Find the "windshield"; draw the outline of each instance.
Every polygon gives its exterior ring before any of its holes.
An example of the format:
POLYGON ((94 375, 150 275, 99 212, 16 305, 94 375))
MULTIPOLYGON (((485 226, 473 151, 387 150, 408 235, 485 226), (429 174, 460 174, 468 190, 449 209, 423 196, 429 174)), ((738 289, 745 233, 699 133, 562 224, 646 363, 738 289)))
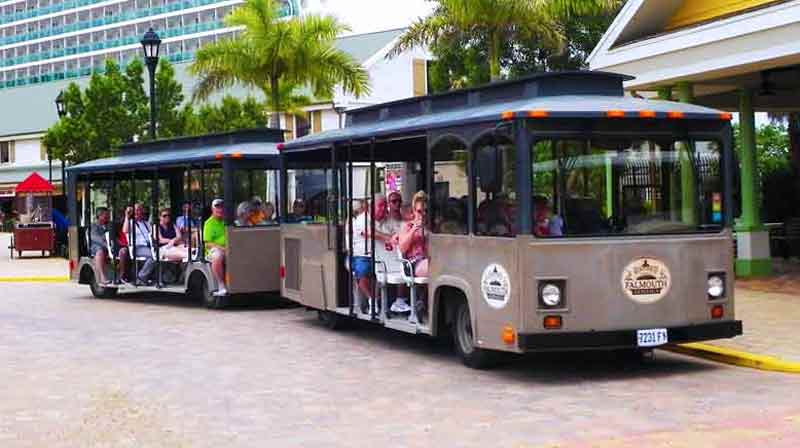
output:
POLYGON ((707 231, 719 231, 723 224, 723 183, 721 173, 721 146, 715 141, 670 141, 597 139, 585 140, 554 140, 537 141, 532 150, 533 174, 533 232, 540 237, 583 236, 625 234, 656 234, 707 231))

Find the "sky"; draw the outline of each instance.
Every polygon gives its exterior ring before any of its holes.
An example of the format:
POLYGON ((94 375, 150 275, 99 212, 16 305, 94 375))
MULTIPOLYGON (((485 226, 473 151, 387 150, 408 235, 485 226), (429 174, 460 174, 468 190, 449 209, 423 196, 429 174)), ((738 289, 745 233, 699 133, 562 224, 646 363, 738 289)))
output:
POLYGON ((324 13, 333 15, 349 25, 354 33, 363 33, 398 28, 406 26, 421 16, 427 15, 432 9, 432 2, 424 0, 302 0, 306 11, 324 13))

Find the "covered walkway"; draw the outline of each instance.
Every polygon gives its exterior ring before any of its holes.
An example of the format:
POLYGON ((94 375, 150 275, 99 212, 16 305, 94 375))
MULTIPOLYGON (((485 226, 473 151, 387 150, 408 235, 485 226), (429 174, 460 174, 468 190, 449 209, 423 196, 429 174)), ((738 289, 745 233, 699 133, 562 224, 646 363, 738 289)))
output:
POLYGON ((795 170, 800 166, 799 130, 800 92, 800 0, 629 0, 589 58, 590 69, 623 73, 637 77, 626 83, 626 90, 632 93, 699 104, 739 113, 742 146, 740 154, 741 172, 741 214, 737 222, 737 250, 736 273, 742 277, 762 276, 772 273, 769 235, 762 221, 756 177, 755 112, 785 113, 790 117, 789 131, 794 135, 793 160, 795 170))

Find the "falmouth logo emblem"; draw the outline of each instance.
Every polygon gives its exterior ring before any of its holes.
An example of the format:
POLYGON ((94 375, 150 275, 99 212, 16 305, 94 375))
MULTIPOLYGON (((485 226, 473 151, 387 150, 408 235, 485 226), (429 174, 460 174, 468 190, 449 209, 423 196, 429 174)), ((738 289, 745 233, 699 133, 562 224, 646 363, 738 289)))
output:
POLYGON ((494 263, 486 267, 481 278, 481 287, 483 298, 489 306, 495 309, 501 309, 505 307, 510 297, 510 280, 507 272, 502 265, 494 263))
POLYGON ((641 303, 653 303, 663 298, 669 292, 671 285, 671 277, 668 267, 662 262, 653 258, 639 258, 627 265, 623 271, 622 280, 622 287, 628 298, 641 303))

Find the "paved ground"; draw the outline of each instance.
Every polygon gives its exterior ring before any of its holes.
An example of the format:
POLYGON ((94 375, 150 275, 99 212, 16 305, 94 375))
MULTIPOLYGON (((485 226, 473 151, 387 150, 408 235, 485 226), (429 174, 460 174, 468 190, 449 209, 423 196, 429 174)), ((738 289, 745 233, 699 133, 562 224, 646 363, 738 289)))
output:
POLYGON ((423 339, 365 326, 337 333, 318 326, 313 314, 284 306, 250 306, 214 313, 172 296, 127 296, 112 300, 91 299, 87 288, 61 282, 57 284, 8 284, 0 302, 0 447, 262 447, 369 446, 450 447, 493 446, 524 447, 718 447, 761 446, 796 447, 800 442, 800 375, 779 374, 732 367, 662 352, 645 365, 624 364, 608 358, 573 355, 566 357, 531 357, 486 373, 463 368, 449 352, 423 339))
POLYGON ((13 277, 59 277, 68 276, 68 260, 59 257, 41 258, 39 252, 23 252, 23 258, 19 259, 15 253, 14 259, 10 259, 10 250, 8 249, 10 242, 11 234, 7 233, 0 233, 0 278, 13 277))
POLYGON ((736 307, 737 319, 743 320, 744 330, 744 335, 730 340, 716 341, 712 344, 757 354, 770 355, 786 360, 800 363, 800 299, 799 295, 755 291, 739 287, 736 291, 736 307))

